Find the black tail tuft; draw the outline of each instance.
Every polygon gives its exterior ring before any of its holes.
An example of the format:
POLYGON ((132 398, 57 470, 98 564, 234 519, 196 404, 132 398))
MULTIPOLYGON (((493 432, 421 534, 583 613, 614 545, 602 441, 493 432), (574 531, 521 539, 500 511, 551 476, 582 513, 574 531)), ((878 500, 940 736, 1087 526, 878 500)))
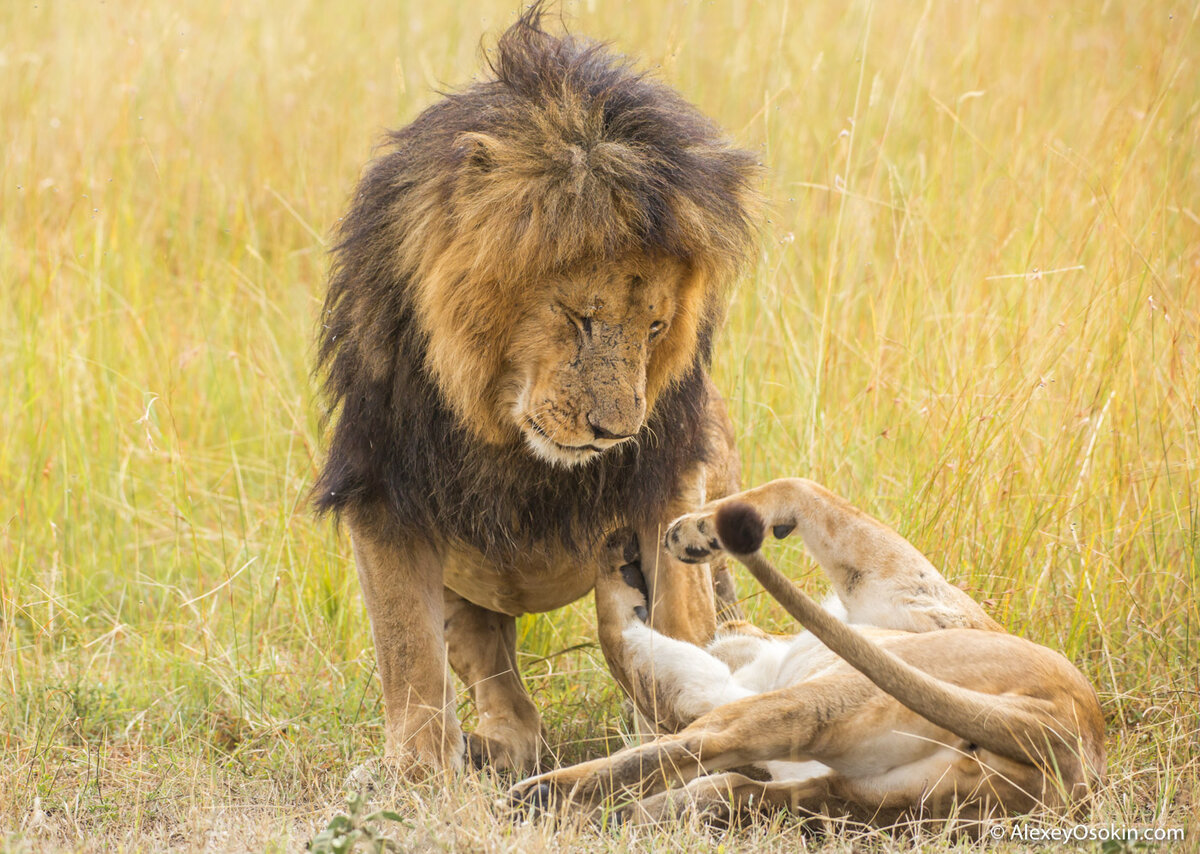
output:
POLYGON ((765 530, 765 522, 756 510, 750 504, 738 502, 720 507, 717 512, 715 522, 718 536, 726 550, 735 554, 748 554, 758 551, 763 542, 765 530))

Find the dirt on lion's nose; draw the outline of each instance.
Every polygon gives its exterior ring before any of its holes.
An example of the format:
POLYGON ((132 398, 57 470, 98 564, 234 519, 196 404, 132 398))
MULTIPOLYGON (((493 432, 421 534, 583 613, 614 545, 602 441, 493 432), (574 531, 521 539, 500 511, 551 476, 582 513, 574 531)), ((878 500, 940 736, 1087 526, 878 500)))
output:
POLYGON ((585 417, 586 425, 596 439, 615 441, 620 441, 636 435, 643 425, 645 413, 644 398, 640 395, 633 393, 624 395, 615 395, 603 400, 595 400, 585 417))

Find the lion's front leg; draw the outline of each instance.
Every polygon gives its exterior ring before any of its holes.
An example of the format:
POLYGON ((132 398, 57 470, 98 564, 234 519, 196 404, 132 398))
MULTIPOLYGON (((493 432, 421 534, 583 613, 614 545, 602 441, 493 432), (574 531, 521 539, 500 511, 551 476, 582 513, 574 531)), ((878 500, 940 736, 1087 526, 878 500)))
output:
POLYGON ((402 773, 424 770, 459 770, 463 764, 464 746, 461 728, 454 712, 454 700, 448 675, 443 630, 443 589, 441 565, 433 548, 397 537, 385 513, 354 512, 348 520, 363 597, 371 623, 385 707, 386 760, 402 773))
POLYGON ((700 646, 707 644, 715 634, 717 613, 712 573, 708 564, 691 565, 681 562, 663 546, 663 537, 667 528, 665 522, 638 526, 637 534, 641 549, 641 567, 646 578, 649 595, 649 625, 663 634, 700 646))
MULTIPOLYGON (((688 497, 696 504, 675 508, 680 512, 697 509, 700 504, 722 498, 741 491, 741 464, 736 442, 736 433, 725 402, 710 378, 705 377, 705 387, 709 417, 707 425, 709 452, 703 468, 703 482, 692 485, 692 494, 688 497)), ((708 564, 712 573, 718 624, 744 618, 726 555, 713 555, 708 564)))
POLYGON ((540 757, 541 727, 539 714, 522 681, 517 667, 515 618, 477 606, 447 588, 445 592, 445 633, 450 664, 469 690, 476 704, 479 720, 476 730, 466 736, 468 756, 477 764, 524 773, 534 770, 540 757))

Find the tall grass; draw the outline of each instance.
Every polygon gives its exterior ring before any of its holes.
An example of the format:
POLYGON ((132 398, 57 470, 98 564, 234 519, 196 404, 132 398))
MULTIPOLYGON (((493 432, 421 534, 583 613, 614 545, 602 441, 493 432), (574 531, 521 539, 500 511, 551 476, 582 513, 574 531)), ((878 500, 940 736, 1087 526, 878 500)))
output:
MULTIPOLYGON (((346 541, 310 516, 304 500, 321 452, 310 348, 332 228, 381 129, 406 122, 441 89, 479 73, 479 38, 513 19, 513 3, 188 3, 0 5, 0 170, 0 663, 0 822, 9 848, 294 848, 328 821, 347 769, 380 750, 382 714, 369 639, 346 541)), ((1013 631, 1062 650, 1096 682, 1109 720, 1110 778, 1094 822, 1186 827, 1198 845, 1200 671, 1200 28, 1195 4, 980 2, 632 4, 590 0, 564 6, 572 29, 612 40, 704 108, 765 161, 771 210, 756 268, 736 292, 714 370, 738 423, 748 484, 794 472, 816 477, 904 532, 1013 631)), ((600 754, 621 742, 621 703, 595 646, 589 603, 520 622, 528 680, 562 761, 600 754)), ((409 847, 619 849, 634 838, 577 828, 511 827, 489 810, 499 785, 487 776, 465 778, 451 793, 396 792, 410 820, 409 847)), ((726 840, 740 847, 852 844, 799 837, 794 824, 775 820, 726 840)), ((724 843, 687 825, 637 845, 705 850, 724 843)), ((750 614, 768 628, 789 628, 783 614, 742 581, 750 614)), ((817 585, 799 551, 786 554, 795 577, 817 585)))

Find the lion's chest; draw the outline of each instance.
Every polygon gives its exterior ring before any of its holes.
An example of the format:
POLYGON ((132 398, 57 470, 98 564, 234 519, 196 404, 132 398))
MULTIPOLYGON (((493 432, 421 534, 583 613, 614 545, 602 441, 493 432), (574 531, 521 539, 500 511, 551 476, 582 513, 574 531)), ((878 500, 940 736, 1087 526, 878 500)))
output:
POLYGON ((496 612, 517 616, 526 613, 544 612, 567 604, 586 595, 594 585, 595 567, 585 559, 555 550, 524 555, 520 563, 504 564, 487 560, 480 552, 471 549, 462 548, 449 551, 443 565, 444 585, 472 603, 496 612))

